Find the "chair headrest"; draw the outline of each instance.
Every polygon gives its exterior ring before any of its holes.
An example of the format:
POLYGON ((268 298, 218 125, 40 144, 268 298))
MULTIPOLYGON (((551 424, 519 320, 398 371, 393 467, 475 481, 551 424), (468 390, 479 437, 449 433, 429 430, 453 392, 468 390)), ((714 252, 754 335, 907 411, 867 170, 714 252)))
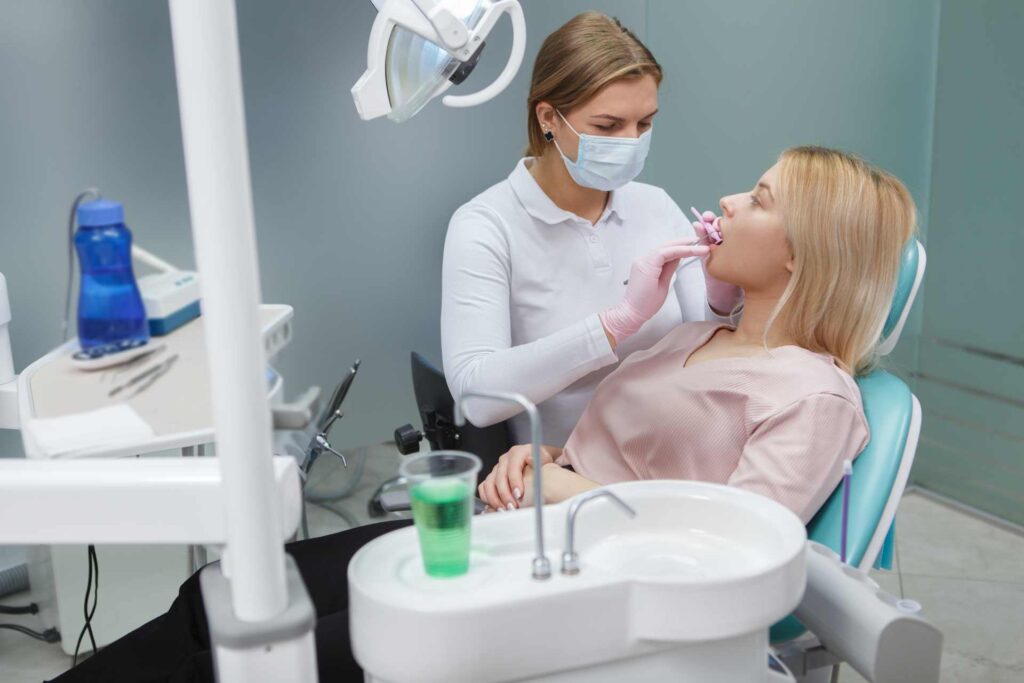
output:
POLYGON ((926 264, 926 252, 919 241, 915 239, 908 243, 903 252, 892 305, 885 323, 878 349, 880 355, 887 355, 895 348, 906 321, 924 275, 926 264))

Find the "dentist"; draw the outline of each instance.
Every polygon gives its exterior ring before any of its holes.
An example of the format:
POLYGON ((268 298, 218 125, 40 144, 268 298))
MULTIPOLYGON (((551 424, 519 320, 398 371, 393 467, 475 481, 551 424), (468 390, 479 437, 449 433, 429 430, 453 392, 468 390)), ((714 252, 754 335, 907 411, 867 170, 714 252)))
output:
MULTIPOLYGON (((708 320, 726 321, 743 296, 737 287, 711 278, 702 265, 709 248, 691 244, 704 233, 661 188, 633 181, 643 168, 651 142, 662 70, 649 50, 616 20, 594 11, 578 15, 546 38, 535 61, 528 102, 528 149, 509 177, 458 208, 450 222, 444 249, 441 330, 444 371, 454 399, 473 391, 508 391, 521 393, 539 406, 546 443, 563 446, 600 381, 631 353, 649 348, 682 322, 708 320)), ((512 418, 513 437, 520 442, 529 441, 527 417, 506 404, 473 398, 466 405, 467 419, 481 427, 512 418)))

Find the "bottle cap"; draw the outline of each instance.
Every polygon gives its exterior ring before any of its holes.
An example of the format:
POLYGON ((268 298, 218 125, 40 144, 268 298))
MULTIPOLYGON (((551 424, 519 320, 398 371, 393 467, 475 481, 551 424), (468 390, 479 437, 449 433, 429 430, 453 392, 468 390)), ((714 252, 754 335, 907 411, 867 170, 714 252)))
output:
POLYGON ((79 225, 85 227, 96 227, 123 223, 124 219, 123 203, 100 199, 80 204, 77 209, 77 220, 79 225))

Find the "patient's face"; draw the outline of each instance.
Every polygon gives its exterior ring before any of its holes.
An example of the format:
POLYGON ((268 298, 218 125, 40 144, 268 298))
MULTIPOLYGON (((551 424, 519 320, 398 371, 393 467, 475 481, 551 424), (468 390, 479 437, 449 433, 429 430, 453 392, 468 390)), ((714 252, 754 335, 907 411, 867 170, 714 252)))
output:
POLYGON ((707 263, 708 273, 721 280, 738 285, 749 293, 762 292, 773 295, 780 294, 788 282, 792 267, 792 254, 787 239, 783 214, 776 200, 778 171, 777 165, 766 171, 751 191, 724 197, 720 200, 722 215, 720 226, 723 242, 713 248, 707 263))

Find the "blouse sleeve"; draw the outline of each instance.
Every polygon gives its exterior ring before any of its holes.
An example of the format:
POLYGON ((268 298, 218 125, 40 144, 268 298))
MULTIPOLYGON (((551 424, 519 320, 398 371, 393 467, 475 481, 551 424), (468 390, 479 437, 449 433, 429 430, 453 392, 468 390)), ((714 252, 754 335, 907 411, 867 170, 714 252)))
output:
MULTIPOLYGON (((508 241, 499 218, 483 208, 463 207, 452 217, 445 242, 442 273, 441 338, 444 370, 450 391, 457 402, 465 392, 484 390, 521 393, 534 403, 539 404, 595 370, 618 360, 608 341, 597 314, 569 323, 563 329, 529 343, 511 346, 511 260, 508 241)), ((476 426, 486 426, 510 418, 521 410, 504 402, 476 400, 467 402, 466 416, 476 426)))
POLYGON ((843 460, 853 460, 868 443, 868 428, 861 408, 846 398, 833 394, 820 393, 795 402, 767 419, 757 427, 746 443, 739 464, 728 480, 729 484, 769 497, 790 509, 806 524, 824 503, 841 480, 843 460))

